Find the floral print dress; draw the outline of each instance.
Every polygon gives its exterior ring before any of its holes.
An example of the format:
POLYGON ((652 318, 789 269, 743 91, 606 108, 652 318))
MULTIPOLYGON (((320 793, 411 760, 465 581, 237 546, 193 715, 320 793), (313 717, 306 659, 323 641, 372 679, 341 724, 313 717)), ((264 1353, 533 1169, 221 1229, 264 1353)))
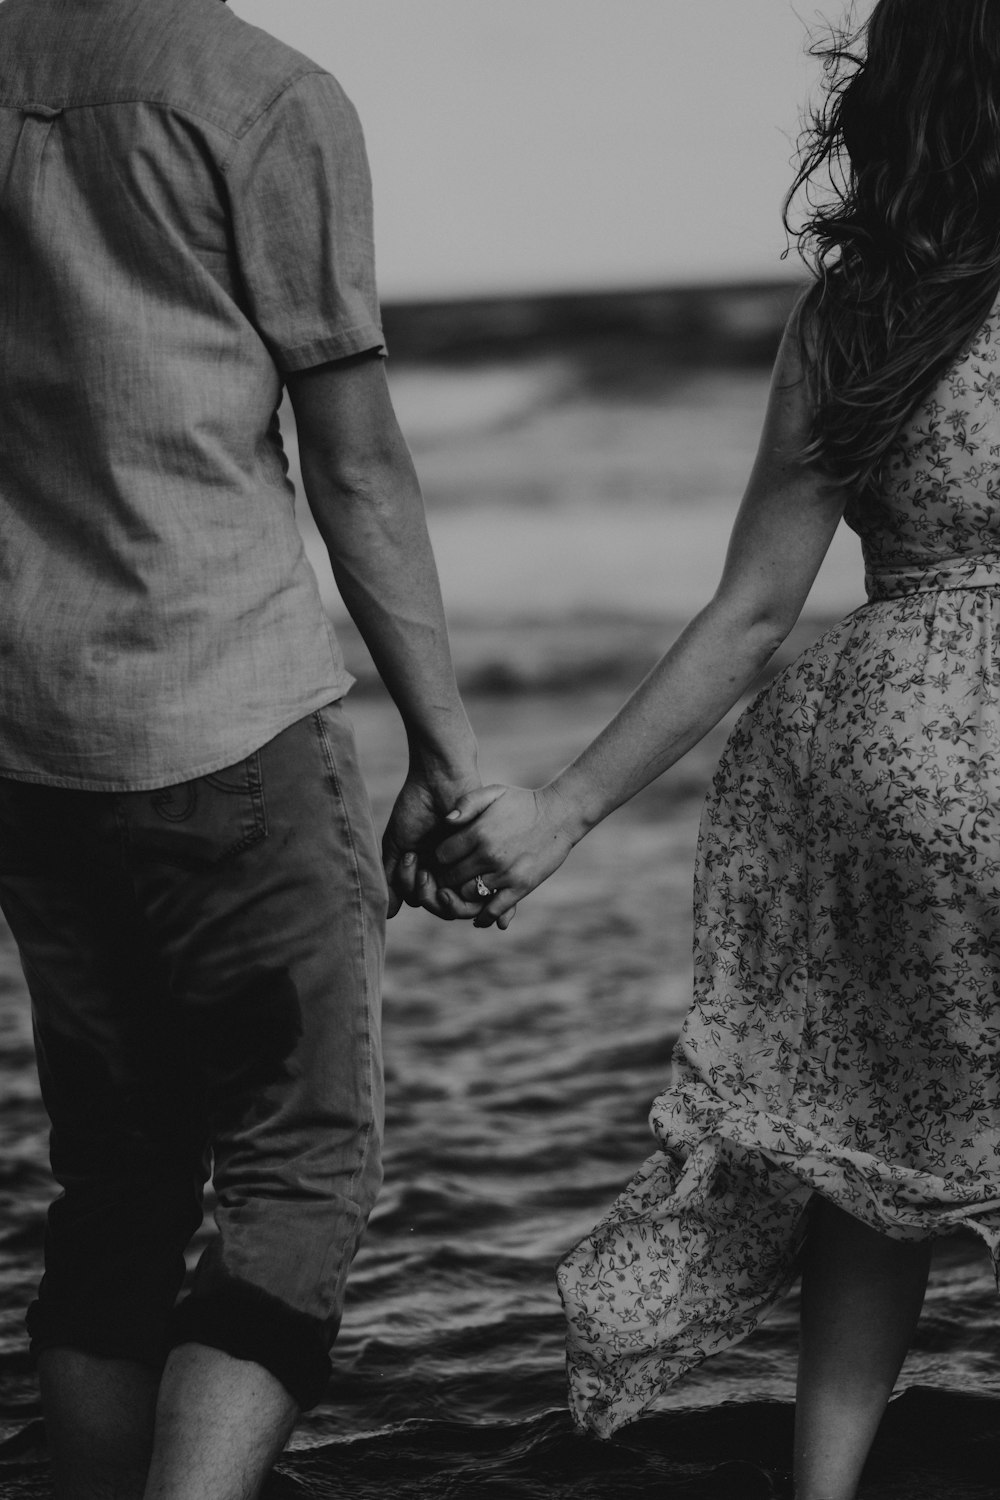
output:
POLYGON ((674 1056, 674 1084, 654 1102, 650 1119, 658 1147, 602 1221, 562 1262, 558 1280, 568 1317, 571 1408, 578 1425, 603 1437, 643 1414, 665 1387, 707 1356, 747 1335, 792 1280, 814 1192, 894 1238, 923 1239, 966 1226, 1000 1256, 1000 309, 995 308, 974 343, 915 411, 894 450, 879 498, 849 505, 846 521, 862 537, 869 602, 830 630, 758 694, 733 729, 703 814, 695 886, 695 1001, 674 1056))

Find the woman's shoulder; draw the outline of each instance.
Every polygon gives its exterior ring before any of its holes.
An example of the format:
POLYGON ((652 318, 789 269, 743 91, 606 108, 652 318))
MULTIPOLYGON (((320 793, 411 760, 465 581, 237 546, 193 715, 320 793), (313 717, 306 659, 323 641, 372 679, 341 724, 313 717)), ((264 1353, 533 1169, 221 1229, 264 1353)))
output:
POLYGON ((821 289, 819 283, 813 279, 802 287, 794 302, 785 326, 783 343, 794 345, 803 366, 816 352, 816 332, 819 324, 821 289))

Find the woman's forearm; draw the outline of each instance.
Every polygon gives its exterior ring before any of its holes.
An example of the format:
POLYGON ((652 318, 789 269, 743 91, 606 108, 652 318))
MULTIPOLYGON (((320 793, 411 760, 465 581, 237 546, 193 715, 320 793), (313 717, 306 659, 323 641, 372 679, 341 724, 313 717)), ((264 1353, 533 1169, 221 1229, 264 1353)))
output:
POLYGON ((717 723, 757 678, 787 633, 789 625, 754 616, 725 601, 713 600, 690 624, 596 739, 549 785, 561 808, 567 833, 574 842, 625 801, 675 763, 717 723))
POLYGON ((448 820, 455 832, 439 845, 437 856, 448 872, 448 883, 460 891, 477 876, 496 892, 476 920, 488 926, 556 870, 576 843, 604 817, 681 758, 738 700, 762 670, 791 626, 791 610, 780 618, 725 594, 716 597, 692 622, 601 733, 564 771, 539 790, 493 785, 463 795, 448 820))

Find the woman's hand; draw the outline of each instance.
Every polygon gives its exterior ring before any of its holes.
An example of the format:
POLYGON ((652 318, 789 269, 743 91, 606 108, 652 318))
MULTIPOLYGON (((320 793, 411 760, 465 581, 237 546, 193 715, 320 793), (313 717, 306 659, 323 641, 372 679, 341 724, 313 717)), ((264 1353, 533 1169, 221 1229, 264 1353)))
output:
POLYGON ((474 919, 476 925, 507 927, 517 903, 560 866, 578 839, 569 832, 572 821, 566 801, 552 785, 535 790, 492 784, 466 792, 444 820, 458 830, 437 846, 436 857, 441 868, 438 879, 454 889, 463 905, 481 897, 480 882, 493 893, 474 919))

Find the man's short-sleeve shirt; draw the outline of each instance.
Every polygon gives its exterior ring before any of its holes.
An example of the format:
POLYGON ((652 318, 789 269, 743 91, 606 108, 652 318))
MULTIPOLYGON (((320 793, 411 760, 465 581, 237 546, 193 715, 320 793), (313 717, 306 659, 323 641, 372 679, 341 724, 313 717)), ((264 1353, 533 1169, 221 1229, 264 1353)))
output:
POLYGON ((5 0, 0 7, 0 776, 86 789, 127 790, 170 784, 231 765, 306 713, 344 694, 350 682, 300 541, 277 419, 283 375, 382 346, 374 281, 369 174, 357 115, 333 78, 316 64, 234 16, 220 0, 5 0))

